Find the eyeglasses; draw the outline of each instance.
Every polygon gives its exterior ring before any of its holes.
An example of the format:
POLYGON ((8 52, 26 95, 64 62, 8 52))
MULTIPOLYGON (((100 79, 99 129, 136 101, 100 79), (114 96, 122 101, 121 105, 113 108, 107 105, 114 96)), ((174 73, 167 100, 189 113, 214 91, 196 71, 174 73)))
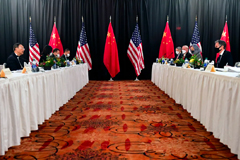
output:
POLYGON ((25 48, 23 47, 19 47, 19 49, 25 50, 25 48))

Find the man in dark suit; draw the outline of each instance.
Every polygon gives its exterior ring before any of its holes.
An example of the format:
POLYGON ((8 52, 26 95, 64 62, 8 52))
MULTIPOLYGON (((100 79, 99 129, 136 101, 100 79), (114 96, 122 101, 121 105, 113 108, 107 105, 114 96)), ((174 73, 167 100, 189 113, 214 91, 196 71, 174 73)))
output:
POLYGON ((52 56, 51 54, 50 57, 51 57, 56 61, 58 60, 56 59, 60 57, 60 50, 56 48, 54 49, 53 50, 52 56))
POLYGON ((60 57, 63 58, 65 60, 69 60, 70 54, 70 50, 67 48, 66 47, 64 54, 60 57))
POLYGON ((183 55, 182 54, 182 48, 181 47, 177 47, 175 51, 175 56, 174 60, 179 59, 181 59, 183 55))
POLYGON ((233 66, 233 59, 231 53, 225 50, 226 46, 226 42, 222 40, 220 40, 218 41, 219 45, 219 57, 217 57, 217 63, 214 65, 218 68, 224 68, 225 65, 233 66))
POLYGON ((25 62, 27 61, 20 56, 24 54, 24 51, 25 49, 23 45, 19 43, 15 43, 13 46, 13 51, 15 51, 11 54, 10 55, 7 59, 7 66, 5 66, 11 70, 11 71, 18 70, 22 69, 24 66, 24 62, 25 62))
POLYGON ((185 46, 182 46, 182 50, 183 56, 182 58, 185 60, 186 59, 190 60, 190 59, 192 55, 193 54, 189 53, 189 47, 187 45, 183 45, 185 46))

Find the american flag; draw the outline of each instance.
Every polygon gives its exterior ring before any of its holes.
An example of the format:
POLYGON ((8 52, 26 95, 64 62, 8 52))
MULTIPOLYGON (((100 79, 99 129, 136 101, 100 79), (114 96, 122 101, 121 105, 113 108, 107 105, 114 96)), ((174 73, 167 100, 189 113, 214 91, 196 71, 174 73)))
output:
POLYGON ((130 40, 129 47, 128 46, 127 54, 134 67, 136 75, 139 76, 141 72, 142 69, 144 69, 144 60, 142 46, 142 42, 138 25, 138 22, 135 27, 135 29, 130 40))
POLYGON ((194 44, 197 44, 201 52, 200 53, 202 56, 202 49, 200 39, 199 31, 197 21, 195 21, 195 25, 193 34, 190 44, 191 47, 193 43, 194 44))
POLYGON ((32 62, 34 58, 36 60, 37 64, 39 64, 40 56, 40 52, 39 45, 35 36, 34 32, 32 28, 31 23, 30 24, 30 30, 29 45, 29 62, 32 62))
POLYGON ((88 69, 91 70, 92 68, 92 64, 90 52, 89 47, 87 42, 87 38, 85 28, 84 22, 82 22, 82 29, 80 34, 80 38, 78 44, 77 50, 77 54, 76 54, 79 59, 81 58, 84 62, 85 63, 89 64, 88 65, 88 69))

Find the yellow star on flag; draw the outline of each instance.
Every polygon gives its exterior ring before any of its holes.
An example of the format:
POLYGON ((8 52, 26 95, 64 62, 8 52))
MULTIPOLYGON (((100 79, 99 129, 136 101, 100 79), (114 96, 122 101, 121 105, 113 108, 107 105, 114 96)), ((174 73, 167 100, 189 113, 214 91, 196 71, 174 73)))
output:
POLYGON ((166 32, 164 32, 163 37, 167 36, 166 35, 166 32))
POLYGON ((55 39, 56 37, 55 33, 54 35, 53 33, 52 38, 55 39))
POLYGON ((110 37, 111 37, 111 33, 108 32, 107 36, 110 37))
POLYGON ((222 35, 224 37, 226 37, 226 32, 223 32, 222 35))

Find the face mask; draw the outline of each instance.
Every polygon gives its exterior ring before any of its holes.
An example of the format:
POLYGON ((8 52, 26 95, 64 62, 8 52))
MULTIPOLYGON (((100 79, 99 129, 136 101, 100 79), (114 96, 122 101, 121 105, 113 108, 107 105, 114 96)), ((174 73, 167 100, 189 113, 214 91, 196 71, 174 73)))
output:
POLYGON ((58 58, 61 56, 58 54, 57 57, 58 58))
POLYGON ((219 45, 219 51, 223 50, 221 49, 221 45, 219 45))
POLYGON ((70 54, 67 54, 67 57, 70 57, 70 54))
POLYGON ((187 52, 184 50, 182 50, 182 53, 185 54, 187 52))
POLYGON ((179 51, 176 51, 176 54, 179 54, 179 51))

